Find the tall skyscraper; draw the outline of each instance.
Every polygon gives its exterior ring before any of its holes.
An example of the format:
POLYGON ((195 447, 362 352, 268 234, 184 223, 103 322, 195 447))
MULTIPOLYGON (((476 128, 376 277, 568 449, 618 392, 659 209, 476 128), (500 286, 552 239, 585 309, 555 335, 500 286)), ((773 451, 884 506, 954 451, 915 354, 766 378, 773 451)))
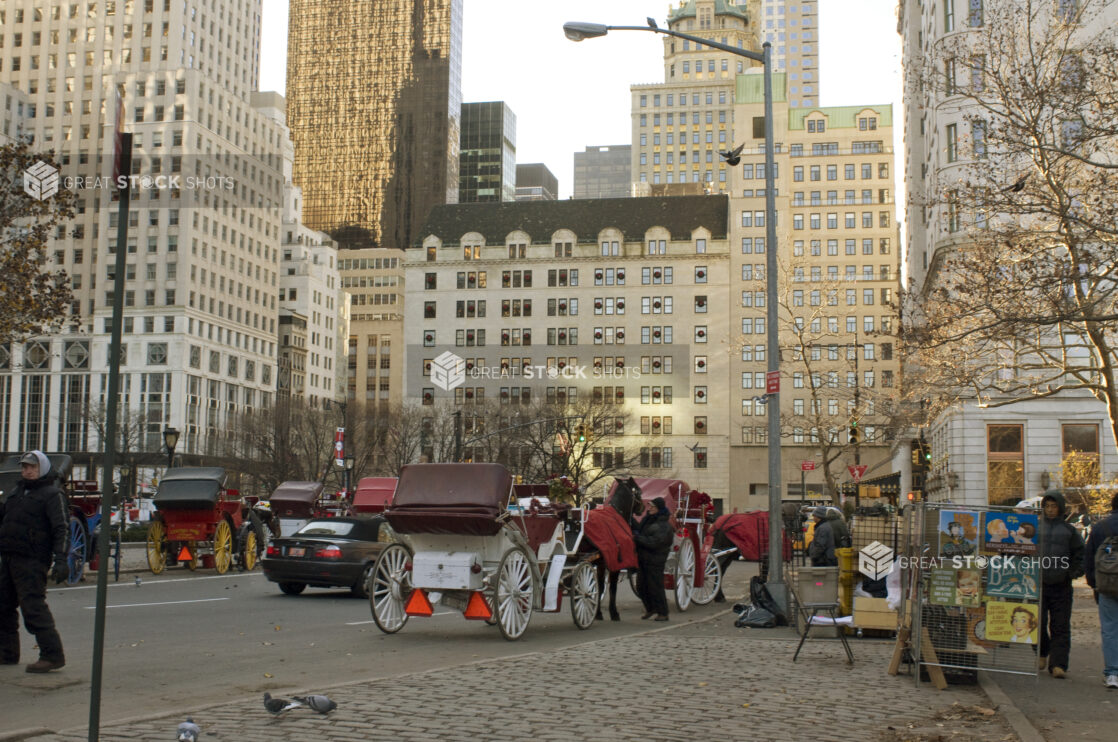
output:
MULTIPOLYGON (((665 37, 663 43, 664 83, 632 85, 632 136, 631 175, 640 196, 661 184, 697 184, 710 192, 726 192, 729 169, 716 153, 735 141, 733 110, 737 78, 752 64, 745 58, 672 37, 665 37)), ((667 22, 670 29, 715 40, 723 44, 753 51, 760 51, 758 14, 761 0, 738 3, 727 0, 689 0, 670 11, 667 22)), ((690 192, 686 190, 667 187, 656 190, 668 193, 690 192)))
POLYGON ((814 0, 762 0, 762 18, 761 30, 762 40, 771 42, 774 71, 787 72, 789 106, 793 108, 820 106, 819 36, 818 13, 818 2, 814 0))
POLYGON ((583 152, 574 152, 573 185, 573 199, 601 198, 622 198, 631 196, 632 172, 632 145, 614 145, 612 146, 587 146, 583 152))
POLYGON ((464 103, 461 108, 461 128, 459 162, 459 203, 514 201, 516 193, 516 116, 504 102, 464 103))
POLYGON ((0 448, 90 452, 100 447, 97 430, 102 429, 116 250, 126 250, 121 401, 128 417, 122 437, 129 452, 159 452, 163 427, 180 429, 179 454, 220 453, 238 413, 271 405, 275 388, 277 295, 284 182, 281 163, 286 137, 281 127, 250 96, 258 83, 261 0, 185 5, 178 0, 50 3, 4 0, 0 4, 0 40, 5 51, 0 79, 26 93, 24 128, 37 150, 53 152, 65 175, 90 178, 75 188, 75 216, 50 242, 51 262, 71 275, 74 300, 71 319, 63 333, 0 346, 0 448), (133 134, 133 186, 126 245, 116 243, 118 206, 109 187, 92 180, 112 173, 99 155, 112 151, 116 90, 123 95, 124 128, 133 134))
POLYGON ((458 187, 462 0, 290 0, 286 112, 295 148, 294 182, 304 191, 304 222, 308 227, 331 234, 343 248, 405 248, 421 236, 417 233, 432 205, 457 202, 458 187))

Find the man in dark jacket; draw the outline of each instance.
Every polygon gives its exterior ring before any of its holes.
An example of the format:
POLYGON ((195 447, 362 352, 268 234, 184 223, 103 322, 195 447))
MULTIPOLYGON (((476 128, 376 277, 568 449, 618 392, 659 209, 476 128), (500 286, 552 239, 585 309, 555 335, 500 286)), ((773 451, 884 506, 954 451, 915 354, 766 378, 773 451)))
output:
POLYGON ((1084 574, 1084 543, 1078 531, 1066 521, 1067 507, 1065 497, 1058 491, 1054 490, 1045 494, 1042 500, 1041 539, 1041 564, 1040 650, 1039 668, 1043 670, 1046 664, 1052 677, 1065 678, 1068 669, 1070 645, 1070 625, 1073 595, 1072 580, 1084 574))
POLYGON ((1100 593, 1097 588, 1095 562, 1096 555, 1100 546, 1110 537, 1118 537, 1118 493, 1111 500, 1111 513, 1093 525, 1087 542, 1085 558, 1085 571, 1088 584, 1095 590, 1095 598, 1099 609, 1099 613, 1104 666, 1104 683, 1109 688, 1118 689, 1118 597, 1100 593))
POLYGON ((827 507, 820 506, 815 509, 812 514, 815 524, 811 542, 808 548, 808 553, 812 566, 819 567, 839 566, 835 552, 836 544, 832 521, 827 520, 827 507))
POLYGON ((25 669, 30 673, 43 673, 63 667, 65 662, 61 640, 46 602, 47 572, 59 584, 67 577, 68 509, 65 496, 55 484, 56 477, 45 454, 40 451, 30 451, 21 458, 21 481, 0 499, 0 665, 18 664, 20 653, 17 608, 22 612, 25 627, 38 641, 40 658, 25 669))
POLYGON ((849 529, 841 509, 832 506, 827 508, 826 515, 826 520, 830 523, 835 544, 835 548, 849 548, 853 545, 849 529))
POLYGON ((646 611, 641 619, 647 619, 656 614, 655 621, 668 621, 668 608, 664 585, 664 570, 666 561, 674 539, 674 533, 669 521, 670 515, 662 498, 658 497, 652 500, 649 511, 639 524, 634 536, 639 565, 638 580, 638 590, 646 611))

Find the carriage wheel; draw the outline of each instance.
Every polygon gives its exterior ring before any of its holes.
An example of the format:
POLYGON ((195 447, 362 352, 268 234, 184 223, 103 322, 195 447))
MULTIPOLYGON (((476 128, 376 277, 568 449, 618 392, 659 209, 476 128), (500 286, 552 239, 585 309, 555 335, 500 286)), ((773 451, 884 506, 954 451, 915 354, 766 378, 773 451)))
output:
POLYGON ((67 555, 68 571, 66 582, 69 586, 76 584, 82 580, 88 549, 87 551, 88 540, 85 528, 81 520, 71 515, 69 525, 69 546, 67 555))
POLYGON ((146 549, 148 565, 153 574, 161 574, 166 566, 165 539, 165 531, 163 522, 156 517, 150 523, 147 534, 147 545, 146 549))
POLYGON ((368 588, 371 611, 377 627, 384 633, 396 633, 407 623, 408 616, 405 610, 405 604, 412 591, 410 575, 406 567, 411 558, 407 549, 399 544, 390 544, 382 551, 375 564, 368 588))
POLYGON ((685 538, 681 541, 676 561, 675 584, 674 592, 677 609, 682 612, 689 608, 694 590, 694 578, 696 563, 694 548, 690 539, 685 538))
POLYGON ((708 553, 706 557, 704 569, 704 581, 702 587, 696 587, 691 598, 696 604, 705 605, 711 602, 718 593, 721 585, 722 572, 719 562, 712 554, 708 553))
POLYGON ((246 571, 252 571, 257 564, 258 551, 257 544, 257 535, 255 530, 250 528, 245 535, 241 556, 242 565, 246 571))
POLYGON ((198 547, 196 542, 193 541, 189 542, 185 542, 184 544, 188 549, 191 555, 191 560, 182 562, 185 567, 191 571, 196 571, 200 563, 198 547))
POLYGON ((572 616, 574 623, 578 629, 585 630, 593 624, 599 605, 600 592, 597 577, 596 568, 588 562, 583 561, 576 565, 570 576, 570 587, 568 593, 572 616))
POLYGON ((515 548, 508 551, 501 560, 497 574, 495 609, 498 619, 498 626, 504 639, 512 641, 521 638, 530 620, 535 599, 535 589, 533 577, 527 558, 521 549, 515 548))
POLYGON ((225 574, 232 564, 233 552, 233 543, 232 530, 228 522, 222 518, 216 525, 213 538, 213 550, 214 564, 218 574, 225 574))

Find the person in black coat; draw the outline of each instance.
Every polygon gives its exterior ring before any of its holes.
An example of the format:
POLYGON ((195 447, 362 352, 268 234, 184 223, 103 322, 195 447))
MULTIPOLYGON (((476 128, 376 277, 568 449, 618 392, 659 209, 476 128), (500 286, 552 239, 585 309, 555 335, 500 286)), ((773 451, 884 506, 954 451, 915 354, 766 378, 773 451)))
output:
POLYGON ((838 560, 835 552, 836 544, 833 521, 827 518, 827 507, 819 506, 813 512, 813 517, 815 524, 811 542, 808 547, 808 555, 813 567, 823 567, 838 566, 838 560))
POLYGON ((670 515, 662 498, 658 497, 653 499, 648 513, 639 524, 634 534, 639 567, 638 576, 638 590, 646 611, 641 619, 647 619, 655 615, 655 621, 668 621, 668 607, 664 584, 664 569, 674 538, 674 533, 669 521, 670 515))
POLYGON ((56 485, 49 459, 40 451, 30 451, 21 458, 21 481, 0 499, 0 665, 18 664, 20 653, 17 608, 22 614, 25 626, 38 642, 40 658, 25 669, 30 673, 44 673, 65 666, 62 643, 46 601, 47 572, 58 584, 68 576, 67 552, 69 515, 66 497, 56 485))
POLYGON ((1042 500, 1042 508, 1040 553, 1042 557, 1040 623, 1039 670, 1047 664, 1050 674, 1056 678, 1065 678, 1068 669, 1071 635, 1071 618, 1073 595, 1072 581, 1084 574, 1084 542, 1077 529, 1066 521, 1068 504, 1061 492, 1054 490, 1045 494, 1042 500))

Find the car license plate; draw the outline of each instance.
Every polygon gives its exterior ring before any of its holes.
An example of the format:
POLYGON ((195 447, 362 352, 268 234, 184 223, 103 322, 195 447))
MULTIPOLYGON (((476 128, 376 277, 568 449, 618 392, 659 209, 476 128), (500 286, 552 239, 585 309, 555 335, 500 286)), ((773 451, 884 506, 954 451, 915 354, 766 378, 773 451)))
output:
POLYGON ((305 547, 290 547, 288 550, 288 556, 295 557, 303 557, 305 554, 305 547))

